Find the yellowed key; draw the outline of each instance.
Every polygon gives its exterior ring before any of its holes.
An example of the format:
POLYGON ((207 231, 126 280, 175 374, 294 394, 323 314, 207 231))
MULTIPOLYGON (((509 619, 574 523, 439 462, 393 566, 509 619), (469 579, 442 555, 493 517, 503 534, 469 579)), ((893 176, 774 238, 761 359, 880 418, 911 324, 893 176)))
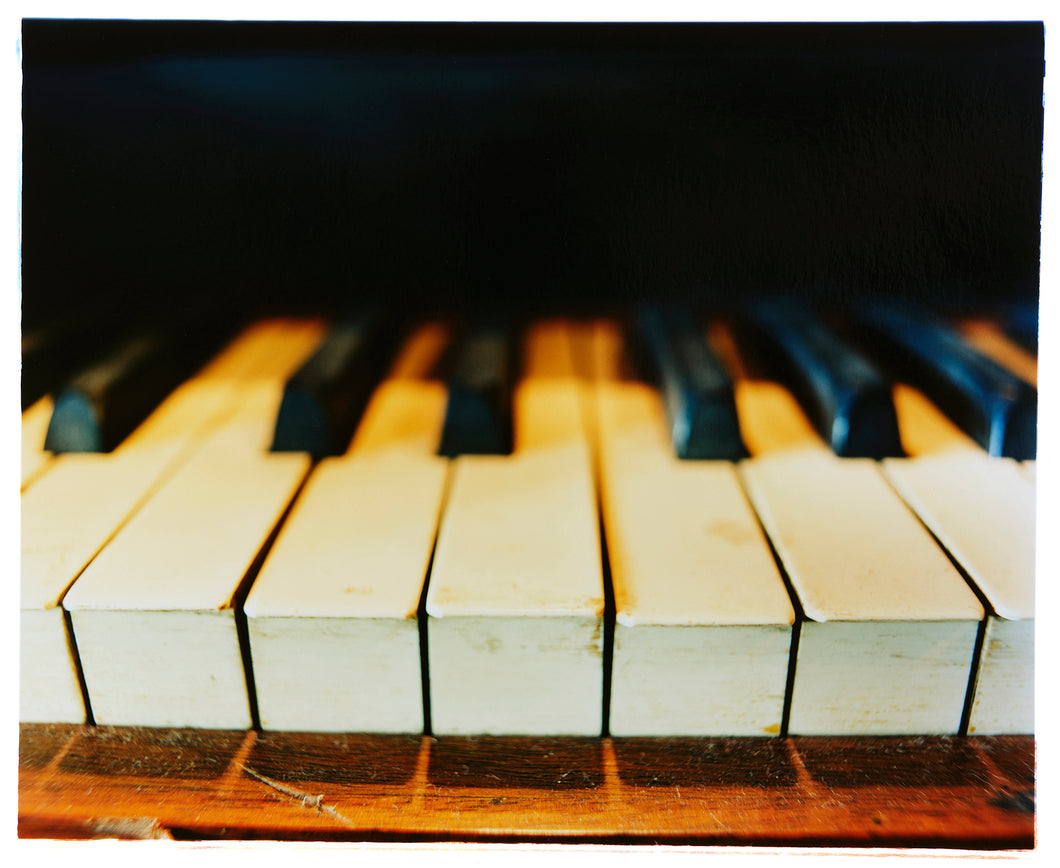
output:
POLYGON ((741 430, 753 457, 741 464, 741 478, 795 590, 806 618, 800 626, 788 729, 791 734, 844 734, 955 733, 959 729, 982 606, 946 556, 893 490, 873 460, 836 458, 821 441, 810 439, 808 424, 776 384, 755 377, 734 357, 737 349, 724 329, 717 328, 712 337, 733 368, 741 430))
POLYGON ((614 323, 600 322, 594 328, 596 406, 602 506, 616 607, 609 732, 614 735, 760 735, 780 733, 794 611, 762 530, 741 488, 732 462, 679 460, 669 442, 661 396, 649 385, 620 376, 621 337, 614 323))
POLYGON ((273 322, 252 327, 202 371, 171 394, 119 447, 109 454, 70 454, 57 457, 48 473, 25 491, 22 498, 21 653, 20 719, 28 721, 84 721, 85 713, 60 603, 75 580, 126 524, 196 452, 247 398, 246 386, 282 378, 320 339, 322 324, 273 322))
MULTIPOLYGON (((1035 508, 1034 463, 991 457, 961 432, 918 391, 900 384, 895 389, 895 400, 905 448, 910 457, 884 461, 884 472, 899 493, 952 556, 990 604, 972 698, 967 732, 979 734, 1030 733, 1034 731, 1034 650, 1035 508)), ((978 336, 977 347, 991 352, 1000 363, 1013 365, 1012 370, 1036 382, 1028 360, 1018 346, 1006 347, 1004 336, 982 323, 965 327, 965 336, 978 336)))
POLYGON ((21 489, 23 490, 40 476, 51 463, 52 454, 44 449, 44 441, 52 410, 53 403, 49 395, 41 398, 22 413, 21 438, 21 489))
POLYGON ((426 603, 433 731, 439 734, 493 733, 594 735, 602 730, 603 591, 599 534, 583 383, 574 372, 572 328, 560 321, 533 325, 525 337, 523 373, 514 394, 515 451, 511 456, 463 456, 455 460, 448 505, 442 520, 426 603))
POLYGON ((245 603, 261 725, 268 729, 316 731, 420 732, 424 728, 417 612, 438 524, 449 462, 436 454, 446 407, 446 387, 432 372, 449 339, 447 329, 431 323, 416 331, 406 343, 390 372, 373 394, 347 454, 323 460, 312 475, 268 557, 245 603))

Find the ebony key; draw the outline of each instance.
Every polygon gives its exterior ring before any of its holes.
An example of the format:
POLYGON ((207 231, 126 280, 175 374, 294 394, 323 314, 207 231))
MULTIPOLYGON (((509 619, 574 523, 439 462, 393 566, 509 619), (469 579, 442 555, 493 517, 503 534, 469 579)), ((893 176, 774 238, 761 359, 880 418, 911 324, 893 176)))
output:
POLYGON ((637 322, 642 348, 646 353, 661 388, 670 428, 671 440, 675 453, 680 459, 715 460, 738 460, 747 454, 739 429, 732 382, 720 361, 708 345, 701 330, 696 328, 690 316, 680 311, 646 307, 639 312, 637 322))
POLYGON ((779 377, 789 385, 815 428, 836 455, 842 457, 879 458, 903 455, 890 383, 872 363, 833 332, 808 308, 793 301, 777 299, 760 299, 748 306, 747 316, 758 338, 767 342, 767 355, 774 357, 779 377))

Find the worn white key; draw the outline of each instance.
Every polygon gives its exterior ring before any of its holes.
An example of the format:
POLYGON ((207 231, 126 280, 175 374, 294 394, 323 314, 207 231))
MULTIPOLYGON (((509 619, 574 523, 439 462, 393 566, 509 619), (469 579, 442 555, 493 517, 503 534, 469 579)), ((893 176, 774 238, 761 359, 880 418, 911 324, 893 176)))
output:
POLYGON ((609 731, 614 735, 758 735, 780 733, 794 612, 766 540, 729 461, 679 461, 667 439, 665 414, 659 394, 646 384, 620 378, 621 338, 614 324, 598 323, 595 330, 597 420, 602 506, 616 606, 609 731))
POLYGON ((60 601, 69 585, 133 510, 144 493, 145 483, 157 469, 151 456, 122 457, 106 454, 71 454, 58 459, 59 466, 24 493, 22 500, 20 651, 20 720, 28 722, 85 722, 85 710, 60 601))
POLYGON ((789 724, 791 734, 932 734, 955 733, 959 729, 979 621, 984 614, 981 605, 942 552, 888 486, 873 461, 835 459, 827 455, 780 455, 755 457, 743 466, 743 475, 751 497, 796 590, 808 620, 801 626, 789 724))
POLYGON ((373 393, 348 454, 320 461, 279 535, 245 603, 260 721, 263 728, 298 731, 420 732, 424 728, 418 608, 438 524, 448 462, 436 454, 446 408, 446 384, 431 377, 433 366, 448 340, 445 328, 430 324, 417 331, 405 345, 389 375, 373 393))
POLYGON ((978 588, 991 607, 987 617, 968 725, 969 734, 1033 733, 1034 726, 1034 598, 1035 564, 1035 485, 1018 462, 990 457, 958 431, 920 394, 906 387, 896 388, 900 428, 919 434, 907 438, 906 449, 911 457, 884 461, 884 471, 901 495, 978 588))
POLYGON ((285 357, 275 349, 278 340, 294 352, 307 353, 319 338, 320 324, 291 324, 268 322, 252 327, 199 373, 169 396, 143 424, 110 454, 66 454, 55 458, 49 471, 22 494, 20 720, 84 722, 85 710, 60 603, 68 588, 134 512, 145 502, 240 401, 242 386, 253 379, 278 375, 285 357))
POLYGON ((1015 462, 990 458, 984 453, 956 453, 885 462, 886 473, 903 496, 980 589, 993 610, 987 618, 968 731, 975 734, 1032 733, 1034 728, 1034 613, 1035 507, 1034 486, 1022 476, 1015 462))
POLYGON ((570 331, 564 323, 541 323, 530 329, 524 344, 524 370, 514 394, 515 451, 512 456, 465 456, 455 459, 447 508, 442 520, 427 599, 432 729, 437 734, 506 733, 511 734, 594 735, 602 730, 603 594, 599 539, 583 385, 574 374, 570 331))
POLYGON ((71 617, 93 713, 97 723, 247 729, 251 722, 234 608, 238 588, 309 468, 309 457, 301 454, 266 455, 269 430, 282 395, 278 383, 275 389, 258 389, 230 424, 245 422, 260 435, 252 439, 241 425, 213 436, 134 517, 92 562, 63 601, 71 617))
MULTIPOLYGON (((254 327, 200 374, 180 387, 113 453, 97 455, 63 455, 55 460, 56 466, 23 494, 22 587, 22 683, 20 715, 23 720, 85 720, 83 701, 68 689, 61 709, 55 707, 56 695, 37 686, 48 681, 70 685, 76 683, 75 663, 70 654, 59 605, 79 574, 107 547, 221 425, 231 424, 234 409, 241 406, 257 383, 281 380, 312 348, 320 338, 320 324, 275 324, 254 327)), ((129 580, 127 576, 118 578, 118 585, 129 580)), ((153 559, 163 557, 161 546, 153 559)), ((104 593, 98 583, 94 594, 104 593)))
POLYGON ((23 490, 44 472, 52 458, 52 454, 44 449, 44 442, 53 407, 53 403, 49 395, 41 398, 22 413, 21 436, 21 489, 23 490))
MULTIPOLYGON (((308 470, 309 456, 293 454, 247 457, 244 447, 221 437, 204 447, 131 521, 91 564, 63 602, 70 613, 95 721, 106 724, 249 728, 251 719, 233 604, 241 582, 308 470)), ((269 409, 278 409, 279 392, 269 409)))
POLYGON ((943 552, 891 488, 873 460, 835 458, 822 444, 807 441, 801 422, 776 419, 787 414, 774 384, 762 384, 737 366, 736 397, 743 434, 753 457, 740 465, 743 482, 799 598, 806 620, 801 623, 788 726, 790 734, 909 734, 954 733, 959 730, 982 606, 943 552), (776 431, 791 431, 791 437, 778 437, 776 431))

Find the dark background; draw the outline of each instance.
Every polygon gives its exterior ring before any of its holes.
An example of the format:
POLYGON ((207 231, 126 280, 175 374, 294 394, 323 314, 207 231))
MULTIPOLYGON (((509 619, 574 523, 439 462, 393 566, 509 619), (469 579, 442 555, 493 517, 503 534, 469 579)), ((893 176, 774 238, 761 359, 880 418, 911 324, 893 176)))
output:
POLYGON ((1043 26, 1039 23, 903 25, 513 25, 59 21, 23 22, 23 311, 27 327, 86 304, 129 318, 165 315, 196 304, 338 308, 361 298, 381 298, 405 310, 466 310, 491 303, 525 301, 542 308, 615 306, 646 297, 721 299, 760 289, 827 300, 881 292, 966 306, 986 300, 1034 300, 1038 291, 1042 142, 1043 26))

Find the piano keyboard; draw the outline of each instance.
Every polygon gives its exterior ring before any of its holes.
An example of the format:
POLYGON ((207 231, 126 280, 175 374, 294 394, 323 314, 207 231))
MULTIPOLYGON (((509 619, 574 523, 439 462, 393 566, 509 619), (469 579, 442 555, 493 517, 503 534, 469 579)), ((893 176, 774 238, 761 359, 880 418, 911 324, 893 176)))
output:
MULTIPOLYGON (((398 343, 390 369, 377 381, 345 453, 320 458, 325 449, 270 451, 285 388, 328 335, 321 321, 289 320, 258 322, 161 402, 112 452, 51 454, 42 447, 49 397, 24 411, 20 717, 22 721, 303 731, 567 735, 988 734, 1033 732, 1034 462, 992 457, 919 391, 900 381, 892 388, 903 457, 839 458, 821 437, 820 407, 806 410, 750 349, 747 336, 721 322, 697 325, 681 360, 717 355, 729 376, 745 459, 681 459, 675 450, 690 400, 630 373, 635 348, 615 321, 535 321, 520 337, 521 369, 510 396, 511 448, 509 454, 472 454, 447 427, 445 366, 460 350, 460 336, 444 323, 424 322, 398 343)), ((1005 337, 981 324, 964 328, 970 343, 1028 382, 1034 366, 1005 353, 1005 337)), ((507 403, 471 394, 460 425, 478 415, 503 430, 507 403)), ((486 393, 506 378, 485 376, 486 393)))

